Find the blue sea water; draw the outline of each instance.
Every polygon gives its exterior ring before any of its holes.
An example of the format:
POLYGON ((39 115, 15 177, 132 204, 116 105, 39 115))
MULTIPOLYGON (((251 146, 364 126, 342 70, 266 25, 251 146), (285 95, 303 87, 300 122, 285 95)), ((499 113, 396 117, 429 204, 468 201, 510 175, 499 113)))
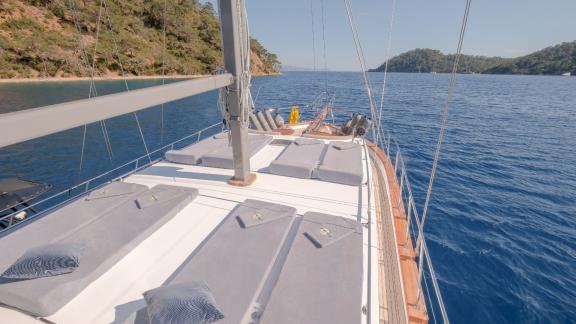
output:
MULTIPOLYGON (((426 230, 429 248, 450 319, 456 323, 575 323, 576 313, 576 78, 543 76, 513 76, 459 75, 426 230)), ((99 124, 89 125, 83 172, 78 172, 83 127, 0 149, 0 177, 15 176, 52 184, 55 192, 145 154, 133 114, 106 121, 115 158, 109 160, 99 124)), ((383 115, 384 125, 398 141, 404 154, 418 207, 422 207, 436 141, 441 112, 446 96, 448 76, 440 74, 402 74, 390 73, 386 92, 383 115)), ((339 73, 290 72, 280 76, 254 78, 253 91, 257 107, 288 107, 292 104, 307 104, 326 86, 335 93, 335 119, 341 122, 353 112, 368 112, 368 105, 360 73, 339 73)), ((162 133, 160 107, 153 107, 138 114, 148 147, 153 149, 221 120, 216 105, 216 93, 212 92, 164 105, 165 128, 162 133)), ((61 83, 0 84, 0 113, 88 97, 88 82, 61 83)), ((99 94, 124 91, 123 81, 97 82, 99 94)), ((159 81, 128 81, 131 88, 150 86, 159 81)), ((370 73, 376 88, 381 86, 383 74, 370 73)))

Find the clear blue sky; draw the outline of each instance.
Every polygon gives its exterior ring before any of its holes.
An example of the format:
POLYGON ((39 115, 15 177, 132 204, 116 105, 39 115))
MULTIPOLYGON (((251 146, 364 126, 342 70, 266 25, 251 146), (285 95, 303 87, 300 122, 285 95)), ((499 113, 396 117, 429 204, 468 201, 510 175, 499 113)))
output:
MULTIPOLYGON (((576 40, 576 0, 473 0, 463 52, 469 54, 510 57, 520 56, 545 47, 566 41, 576 40)), ((252 36, 258 39, 268 49, 278 55, 283 64, 309 68, 313 65, 310 0, 246 0, 252 36)), ((416 48, 429 48, 438 49, 446 53, 453 53, 456 49, 458 33, 466 0, 397 0, 394 32, 392 38, 392 55, 416 48)), ((376 67, 384 60, 392 0, 351 0, 366 58, 368 67, 376 67)), ((327 68, 334 70, 359 70, 343 0, 324 0, 326 25, 327 68)), ((320 0, 312 0, 314 7, 317 64, 323 67, 323 54, 320 0)))

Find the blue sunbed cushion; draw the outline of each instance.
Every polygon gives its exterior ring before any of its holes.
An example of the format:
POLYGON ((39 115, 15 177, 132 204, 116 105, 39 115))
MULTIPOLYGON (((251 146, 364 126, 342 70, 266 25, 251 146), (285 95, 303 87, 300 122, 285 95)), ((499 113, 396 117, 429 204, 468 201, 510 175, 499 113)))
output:
POLYGON ((73 272, 79 267, 79 257, 82 249, 77 245, 55 244, 48 245, 36 247, 29 250, 12 264, 1 276, 4 279, 12 279, 19 280, 40 278, 60 275, 73 272))
POLYGON ((158 324, 205 324, 214 322, 223 319, 224 315, 220 311, 208 286, 205 282, 190 281, 192 282, 162 286, 148 291, 143 294, 147 305, 147 312, 151 323, 158 324))

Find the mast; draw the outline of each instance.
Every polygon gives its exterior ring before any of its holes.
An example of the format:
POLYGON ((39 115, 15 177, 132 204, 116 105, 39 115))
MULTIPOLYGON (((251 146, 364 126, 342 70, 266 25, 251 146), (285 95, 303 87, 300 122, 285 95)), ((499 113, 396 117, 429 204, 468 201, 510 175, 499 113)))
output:
POLYGON ((241 38, 241 31, 239 27, 242 23, 246 23, 244 15, 244 0, 219 0, 219 10, 221 27, 224 64, 225 70, 233 75, 233 83, 229 86, 225 92, 226 113, 229 114, 229 124, 233 154, 234 168, 234 176, 228 183, 243 186, 251 184, 255 179, 255 174, 250 174, 250 163, 246 148, 246 144, 248 135, 247 130, 247 123, 244 122, 245 118, 243 109, 247 109, 246 105, 243 108, 243 101, 246 96, 246 91, 249 91, 247 84, 241 84, 240 79, 244 77, 243 65, 243 61, 249 53, 243 53, 241 49, 242 43, 249 40, 241 38))

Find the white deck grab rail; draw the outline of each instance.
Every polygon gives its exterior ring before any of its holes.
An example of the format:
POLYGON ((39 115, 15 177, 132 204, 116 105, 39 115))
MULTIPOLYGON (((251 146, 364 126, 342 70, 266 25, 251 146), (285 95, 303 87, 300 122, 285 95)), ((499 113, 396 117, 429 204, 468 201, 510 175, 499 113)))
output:
POLYGON ((233 76, 228 73, 178 82, 92 98, 74 101, 4 114, 0 114, 0 147, 3 147, 76 127, 144 109, 165 103, 181 99, 227 86, 233 83, 233 76))

